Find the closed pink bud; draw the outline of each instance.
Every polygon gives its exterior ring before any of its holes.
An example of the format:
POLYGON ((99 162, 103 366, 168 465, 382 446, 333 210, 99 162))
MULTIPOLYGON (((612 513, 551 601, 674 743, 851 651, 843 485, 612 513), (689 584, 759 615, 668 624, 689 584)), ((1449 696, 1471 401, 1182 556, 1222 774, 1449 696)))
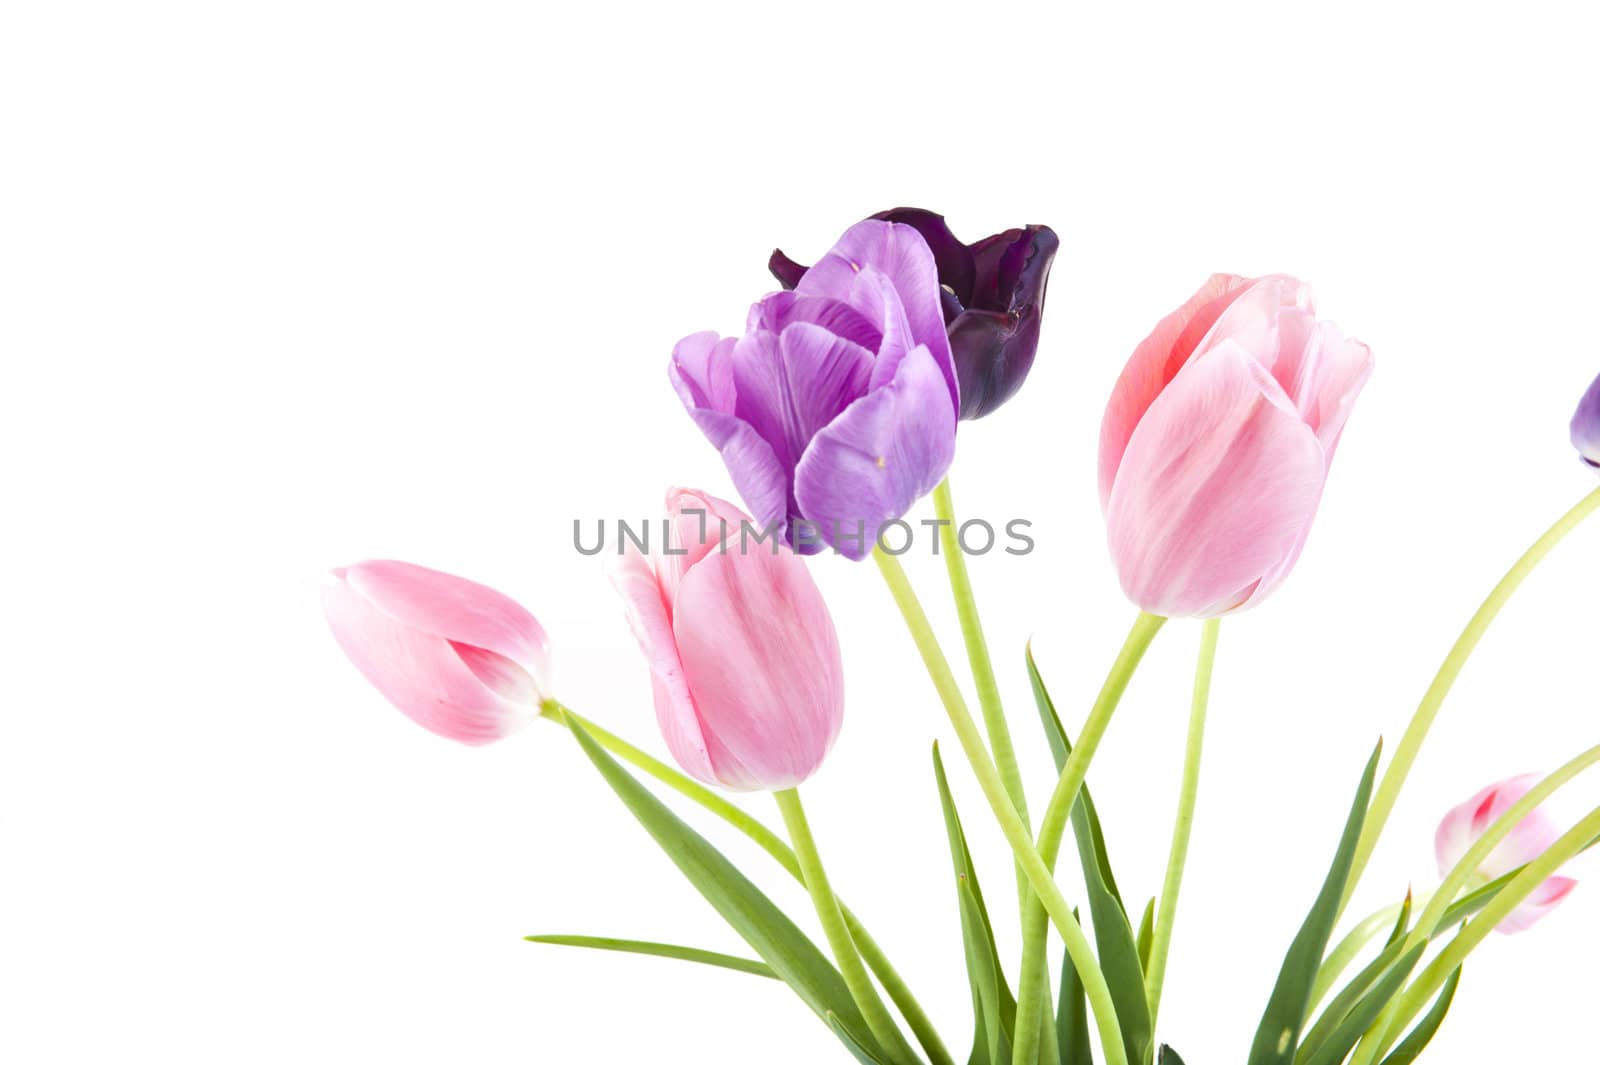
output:
POLYGON ((646 556, 630 544, 612 577, 651 669, 657 719, 671 754, 694 777, 735 790, 780 790, 798 785, 819 767, 840 730, 843 711, 843 675, 839 644, 828 610, 802 559, 773 539, 757 542, 758 530, 747 530, 748 516, 727 502, 690 490, 674 490, 667 496, 669 539, 646 556))
POLYGON ((551 664, 545 633, 535 618, 513 600, 490 588, 444 573, 399 561, 367 561, 333 571, 323 589, 324 612, 338 642, 357 669, 396 707, 423 727, 447 738, 474 745, 492 742, 535 715, 550 689, 551 664))
MULTIPOLYGON (((1435 835, 1435 850, 1441 876, 1446 875, 1487 830, 1540 781, 1537 775, 1524 775, 1489 786, 1446 814, 1435 835)), ((1478 887, 1511 872, 1542 855, 1561 835, 1552 819, 1538 807, 1521 820, 1479 865, 1468 888, 1478 887)), ((1495 927, 1498 932, 1512 933, 1528 929, 1571 893, 1577 882, 1567 877, 1553 876, 1544 881, 1524 902, 1495 927)))
POLYGON ((1214 617, 1258 603, 1287 576, 1306 541, 1340 434, 1373 365, 1369 349, 1315 316, 1311 291, 1303 282, 1280 275, 1256 280, 1217 274, 1138 346, 1119 379, 1106 410, 1101 432, 1099 478, 1111 553, 1125 593, 1142 610, 1164 616, 1214 617))

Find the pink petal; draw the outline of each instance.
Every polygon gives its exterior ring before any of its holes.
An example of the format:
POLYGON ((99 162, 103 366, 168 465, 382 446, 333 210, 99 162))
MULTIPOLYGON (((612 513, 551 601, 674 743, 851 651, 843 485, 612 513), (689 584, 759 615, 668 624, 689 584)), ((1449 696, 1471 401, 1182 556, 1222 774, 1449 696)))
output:
POLYGON ((527 672, 542 693, 550 692, 552 667, 546 634, 535 618, 518 603, 494 589, 459 577, 406 562, 376 560, 359 563, 342 572, 352 590, 397 624, 456 643, 478 647, 509 659, 527 672))
POLYGON ((669 535, 666 549, 656 559, 656 571, 669 612, 682 576, 697 562, 726 541, 730 551, 743 540, 745 523, 751 518, 736 506, 711 495, 693 490, 674 487, 667 492, 666 501, 669 535))
POLYGON ((717 783, 697 711, 685 679, 672 626, 672 611, 651 561, 630 545, 610 573, 611 581, 624 602, 629 624, 646 658, 651 672, 657 721, 671 754, 686 771, 706 783, 717 783))
POLYGON ((1302 544, 1319 500, 1325 474, 1324 451, 1274 379, 1240 348, 1226 341, 1188 364, 1151 404, 1136 427, 1118 464, 1106 508, 1111 552, 1125 592, 1141 609, 1165 616, 1216 616, 1249 603, 1262 579, 1302 544))
POLYGON ((837 638, 825 603, 801 560, 787 549, 775 554, 758 551, 709 555, 689 571, 680 587, 674 621, 677 644, 706 736, 715 740, 710 756, 718 780, 728 788, 774 790, 798 785, 821 764, 838 733, 843 714, 843 677, 837 638))
POLYGON ((1571 893, 1579 882, 1568 877, 1553 876, 1547 879, 1514 910, 1495 927, 1497 932, 1511 934, 1526 930, 1542 919, 1571 893))
POLYGON ((1117 381, 1102 424, 1099 456, 1100 490, 1103 507, 1109 504, 1113 480, 1134 431, 1153 401, 1185 365, 1206 332, 1238 294, 1252 283, 1249 279, 1232 275, 1214 274, 1184 305, 1163 319, 1134 352, 1117 381))
MULTIPOLYGON (((485 684, 446 638, 406 625, 368 600, 348 578, 356 567, 333 574, 324 585, 323 607, 334 636, 353 664, 391 703, 417 723, 441 736, 476 746, 500 738, 517 725, 531 718, 534 701, 519 705, 485 684)), ((518 669, 510 660, 499 656, 499 661, 518 669)), ((535 688, 530 677, 525 688, 535 688)))

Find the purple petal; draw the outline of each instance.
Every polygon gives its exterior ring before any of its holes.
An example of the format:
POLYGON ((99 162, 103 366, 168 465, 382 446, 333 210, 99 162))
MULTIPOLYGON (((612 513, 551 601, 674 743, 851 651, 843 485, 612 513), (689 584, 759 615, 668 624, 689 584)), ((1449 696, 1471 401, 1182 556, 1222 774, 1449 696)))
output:
POLYGON ((795 322, 776 335, 759 330, 738 341, 732 359, 738 399, 736 414, 769 444, 779 463, 788 470, 796 466, 812 437, 865 392, 874 361, 870 351, 813 323, 795 322))
POLYGON ((1040 321, 1037 309, 1029 308, 1019 315, 980 310, 966 310, 951 324, 949 332, 953 359, 958 377, 962 419, 971 420, 991 413, 1015 394, 1026 378, 1037 350, 1040 321))
POLYGON ((1597 377, 1582 397, 1571 423, 1571 440, 1583 461, 1592 467, 1600 468, 1600 377, 1597 377))
POLYGON ((801 513, 820 526, 822 537, 848 557, 859 560, 870 552, 879 527, 903 516, 918 499, 936 486, 949 467, 954 452, 956 420, 947 385, 935 358, 921 345, 907 354, 892 382, 863 396, 816 436, 797 467, 795 489, 801 513), (864 528, 864 542, 858 544, 851 536, 864 528))
POLYGON ((762 329, 778 334, 794 322, 809 322, 821 326, 831 333, 853 342, 870 351, 877 351, 884 340, 880 316, 869 319, 850 305, 839 300, 801 297, 791 292, 778 292, 765 297, 751 308, 747 323, 747 332, 762 329))
POLYGON ((779 249, 775 249, 769 258, 768 269, 786 291, 794 289, 808 269, 789 258, 779 249))
POLYGON ((935 260, 938 280, 946 292, 947 299, 943 301, 947 326, 959 308, 969 306, 977 276, 972 251, 955 237, 942 215, 921 208, 896 208, 873 215, 875 219, 908 225, 917 230, 927 244, 935 260))

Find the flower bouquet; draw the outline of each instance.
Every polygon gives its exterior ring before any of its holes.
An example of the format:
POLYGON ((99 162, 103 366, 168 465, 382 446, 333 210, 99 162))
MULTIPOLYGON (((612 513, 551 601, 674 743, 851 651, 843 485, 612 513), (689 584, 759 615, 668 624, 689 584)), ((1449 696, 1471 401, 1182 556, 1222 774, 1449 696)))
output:
MULTIPOLYGON (((1036 352, 1056 234, 1032 225, 964 245, 932 211, 899 208, 855 224, 809 269, 776 251, 769 265, 782 287, 754 304, 742 337, 695 333, 676 344, 667 375, 692 421, 721 455, 743 508, 702 491, 672 489, 659 530, 621 530, 610 575, 647 663, 657 721, 676 768, 561 703, 551 689, 549 642, 533 615, 494 589, 408 563, 371 560, 333 571, 323 596, 328 622, 351 661, 399 709, 432 732, 469 744, 491 743, 536 716, 560 726, 655 842, 750 947, 739 957, 673 944, 570 935, 530 936, 539 942, 642 953, 780 979, 838 1039, 841 1057, 878 1065, 1057 1065, 1181 1065, 1156 1033, 1196 804, 1212 669, 1222 617, 1261 605, 1290 573, 1307 539, 1341 434, 1373 366, 1368 348, 1316 316, 1309 287, 1292 277, 1214 276, 1136 345, 1107 405, 1100 438, 1099 487, 1112 563, 1138 614, 1089 712, 1072 736, 1028 654, 1035 715, 1054 753, 1056 782, 1046 807, 1031 812, 969 576, 967 555, 991 549, 997 530, 956 518, 949 478, 960 421, 994 414, 1024 382, 1036 352), (933 759, 973 1008, 969 1031, 957 1042, 954 1018, 931 1018, 864 922, 833 890, 798 789, 822 764, 842 725, 846 687, 841 644, 808 566, 870 559, 903 619, 993 819, 1013 854, 1022 948, 1014 965, 994 945, 995 893, 982 888, 937 747, 933 759), (1202 636, 1166 875, 1148 907, 1131 906, 1118 885, 1086 776, 1132 674, 1172 618, 1200 619, 1202 636), (905 516, 927 494, 960 625, 977 716, 898 559, 913 532, 905 516), (778 869, 739 870, 679 814, 718 817, 754 841, 778 869), (781 870, 808 889, 820 944, 755 884, 781 870), (1069 900, 1055 874, 1069 826, 1083 873, 1083 897, 1069 900), (782 833, 725 794, 771 791, 782 833), (1053 939, 1065 947, 1059 982, 1051 986, 1053 939)), ((1247 1065, 1404 1065, 1420 1056, 1445 1018, 1468 956, 1492 932, 1526 930, 1574 889, 1558 870, 1600 838, 1600 808, 1563 832, 1541 804, 1600 757, 1596 746, 1546 777, 1520 776, 1486 788, 1443 816, 1436 841, 1441 883, 1341 928, 1350 899, 1454 680, 1504 603, 1560 539, 1600 505, 1595 489, 1532 544, 1471 618, 1386 760, 1378 748, 1359 773, 1323 880, 1263 1002, 1247 1065)), ((1600 380, 1581 401, 1571 432, 1584 462, 1600 467, 1600 380)), ((1032 544, 1023 528, 1006 528, 1017 554, 1032 544)))

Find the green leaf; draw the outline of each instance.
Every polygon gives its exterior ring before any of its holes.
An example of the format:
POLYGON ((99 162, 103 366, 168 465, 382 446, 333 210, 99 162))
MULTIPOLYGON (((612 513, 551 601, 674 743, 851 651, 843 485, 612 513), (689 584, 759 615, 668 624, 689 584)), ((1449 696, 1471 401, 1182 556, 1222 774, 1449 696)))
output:
MULTIPOLYGON (((1091 920, 1101 969, 1111 991, 1128 1060, 1143 1063, 1151 1058, 1153 1034, 1144 981, 1144 969, 1139 946, 1112 874, 1101 825, 1086 783, 1070 815, 1087 889, 1091 920)), ((1029 649, 1026 657, 1032 687, 1048 740, 1057 757, 1058 772, 1071 748, 1029 649)))
MULTIPOLYGON (((1069 956, 1064 953, 1057 1011, 1058 1040, 1061 1054, 1061 1065, 1093 1065, 1090 1031, 1090 1018, 1084 988, 1069 956)), ((1078 920, 1078 912, 1074 911, 1074 920, 1078 920)))
POLYGON ((776 975, 766 963, 701 949, 662 943, 603 937, 555 934, 551 935, 532 935, 524 937, 526 941, 543 944, 581 947, 676 959, 777 979, 776 975))
MULTIPOLYGON (((601 748, 580 724, 572 722, 571 733, 609 785, 689 881, 770 967, 821 1018, 832 1012, 850 1031, 866 1031, 866 1026, 840 974, 804 933, 709 842, 692 830, 601 748)), ((874 1043, 863 1043, 876 1054, 880 1052, 874 1043)))
POLYGON ((1381 1065, 1409 1065, 1420 1055, 1439 1029, 1452 1003, 1462 972, 1458 966, 1451 974, 1430 1010, 1405 1038, 1400 1041, 1388 1056, 1383 1059, 1381 1065))
POLYGON ((1158 1061, 1158 1065, 1184 1065, 1183 1061, 1175 1051, 1169 1046, 1162 1044, 1160 1051, 1160 1055, 1158 1061))
POLYGON ((1136 939, 1137 951, 1142 971, 1148 971, 1150 956, 1153 944, 1154 922, 1156 907, 1156 899, 1152 897, 1145 908, 1136 939))
POLYGON ((1337 1023, 1330 1023, 1321 1035, 1315 1026, 1304 1044, 1296 1065, 1340 1065, 1384 1009, 1402 989, 1406 980, 1427 947, 1425 942, 1419 944, 1394 961, 1365 996, 1352 1005, 1344 1006, 1336 1013, 1332 1005, 1323 1019, 1335 1018, 1337 1023))
POLYGON ((937 743, 932 751, 935 774, 956 881, 964 948, 973 1003, 975 1028, 971 1065, 1007 1065, 1010 1057, 1009 1043, 1015 1015, 1015 1000, 1005 980, 1003 965, 999 960, 992 929, 964 833, 950 790, 937 743))
POLYGON ((1331 935, 1370 800, 1373 782, 1382 745, 1381 740, 1368 762, 1337 851, 1324 885, 1289 949, 1255 1037, 1247 1065, 1276 1065, 1293 1061, 1310 1005, 1312 988, 1331 935))
POLYGON ((853 1056, 863 1065, 888 1065, 886 1060, 880 1058, 867 1048, 859 1038, 846 1028, 835 1013, 828 1011, 823 1018, 853 1056))

